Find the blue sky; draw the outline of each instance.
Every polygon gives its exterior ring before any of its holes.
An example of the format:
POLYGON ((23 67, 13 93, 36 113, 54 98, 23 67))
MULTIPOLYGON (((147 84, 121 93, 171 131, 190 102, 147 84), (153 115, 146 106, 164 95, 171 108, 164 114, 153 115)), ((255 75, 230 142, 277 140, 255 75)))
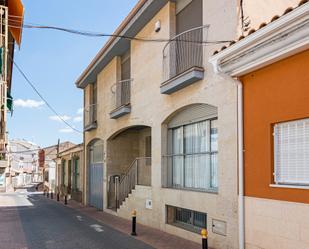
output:
MULTIPOLYGON (((21 49, 16 49, 14 58, 16 62, 35 85, 40 92, 57 111, 71 124, 77 129, 82 130, 81 113, 79 109, 83 106, 82 90, 75 88, 75 81, 106 41, 106 38, 97 38, 85 37, 48 30, 24 29, 21 49)), ((115 0, 111 1, 93 0, 22 0, 25 7, 25 23, 35 23, 65 27, 74 29, 94 31, 108 33, 112 33, 135 5, 138 0, 115 0)), ((9 138, 29 140, 43 146, 56 144, 59 137, 61 141, 69 140, 76 143, 82 142, 82 134, 77 133, 58 120, 27 84, 16 69, 13 71, 12 95, 15 100, 15 104, 13 116, 8 118, 9 138)))

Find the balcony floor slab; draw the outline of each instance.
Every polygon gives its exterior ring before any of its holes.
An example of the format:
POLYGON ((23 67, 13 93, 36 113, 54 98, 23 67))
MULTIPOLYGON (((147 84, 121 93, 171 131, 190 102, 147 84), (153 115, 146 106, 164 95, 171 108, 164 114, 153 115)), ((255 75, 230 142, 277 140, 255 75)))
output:
POLYGON ((204 69, 199 67, 194 67, 190 69, 166 81, 161 85, 160 90, 161 94, 171 94, 181 89, 198 81, 203 79, 204 77, 204 69))
POLYGON ((116 119, 120 117, 130 113, 131 111, 131 106, 129 105, 125 105, 121 106, 113 110, 110 114, 110 118, 112 119, 116 119))
POLYGON ((93 129, 96 129, 97 128, 97 124, 98 123, 94 122, 90 124, 89 124, 84 127, 84 132, 89 131, 93 129))

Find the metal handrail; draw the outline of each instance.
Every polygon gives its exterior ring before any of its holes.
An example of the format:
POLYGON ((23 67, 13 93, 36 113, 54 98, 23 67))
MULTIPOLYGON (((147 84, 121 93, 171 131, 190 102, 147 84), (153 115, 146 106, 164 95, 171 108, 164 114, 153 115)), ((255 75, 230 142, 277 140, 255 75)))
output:
POLYGON ((136 157, 134 160, 127 169, 125 173, 124 172, 124 176, 123 174, 119 181, 120 185, 122 183, 126 175, 128 175, 131 170, 135 165, 138 159, 136 157))
POLYGON ((196 27, 183 32, 175 36, 164 46, 163 51, 163 80, 164 82, 194 67, 203 68, 203 40, 207 38, 207 32, 210 25, 205 25, 196 27))
POLYGON ((127 169, 123 176, 121 177, 120 182, 120 184, 123 180, 123 178, 126 177, 124 176, 128 174, 136 163, 138 161, 142 159, 147 159, 145 160, 150 159, 151 161, 151 157, 137 157, 139 158, 135 158, 134 160, 127 169))
MULTIPOLYGON (((134 160, 130 165, 122 176, 112 184, 110 180, 109 189, 109 199, 115 201, 115 208, 119 208, 121 204, 125 199, 132 191, 135 187, 137 185, 145 185, 150 186, 151 178, 151 169, 147 168, 147 169, 139 167, 139 162, 144 159, 146 163, 148 159, 151 165, 151 157, 140 157, 135 159, 134 160), (145 178, 146 176, 146 181, 142 181, 139 176, 140 175, 141 175, 145 178), (112 196, 113 193, 116 196, 112 196), (148 175, 148 180, 147 178, 148 175)), ((108 206, 113 207, 111 203, 108 206)))

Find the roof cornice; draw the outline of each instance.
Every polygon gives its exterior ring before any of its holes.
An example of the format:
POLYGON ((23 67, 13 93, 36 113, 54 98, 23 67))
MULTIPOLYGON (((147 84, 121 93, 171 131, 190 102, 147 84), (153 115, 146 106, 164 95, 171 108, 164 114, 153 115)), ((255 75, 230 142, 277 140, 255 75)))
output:
POLYGON ((305 50, 309 48, 309 2, 302 5, 290 12, 286 14, 250 35, 246 37, 220 52, 212 56, 209 61, 213 66, 216 73, 221 72, 233 76, 241 76, 297 53, 305 50))
POLYGON ((122 39, 116 36, 135 36, 144 26, 157 12, 160 9, 169 1, 167 0, 140 0, 137 4, 133 9, 116 30, 113 34, 115 36, 112 36, 94 58, 75 83, 78 88, 84 88, 87 84, 92 83, 96 81, 96 76, 106 65, 111 59, 125 51, 125 50, 128 45, 129 41, 125 39, 122 39))
POLYGON ((78 144, 67 149, 63 150, 59 152, 59 156, 67 155, 68 154, 78 152, 83 150, 83 143, 79 144, 78 144))

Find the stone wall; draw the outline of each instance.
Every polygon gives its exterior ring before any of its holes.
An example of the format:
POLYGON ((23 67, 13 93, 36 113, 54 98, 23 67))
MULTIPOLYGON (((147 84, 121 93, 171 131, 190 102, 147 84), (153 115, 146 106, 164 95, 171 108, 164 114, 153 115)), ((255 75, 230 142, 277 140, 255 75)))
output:
POLYGON ((305 249, 309 248, 309 205, 307 204, 298 203, 250 197, 245 197, 245 228, 246 248, 249 249, 305 249))
MULTIPOLYGON (((131 113, 116 120, 110 119, 109 114, 113 107, 113 96, 110 88, 116 83, 117 75, 117 64, 118 58, 114 58, 99 74, 97 78, 98 100, 98 128, 85 133, 85 145, 97 137, 105 142, 105 165, 109 162, 109 156, 106 150, 108 139, 116 133, 133 126, 142 125, 151 127, 152 147, 151 190, 147 190, 147 196, 139 196, 136 192, 128 199, 130 204, 125 203, 127 211, 121 211, 121 216, 129 218, 131 209, 137 208, 139 213, 143 213, 143 218, 139 218, 140 222, 176 235, 200 242, 200 235, 166 224, 166 205, 171 205, 207 213, 209 234, 209 245, 215 248, 238 248, 237 209, 237 92, 236 85, 214 75, 211 67, 208 63, 208 56, 214 51, 215 47, 209 47, 205 46, 204 53, 205 79, 170 95, 160 94, 160 85, 163 81, 162 72, 162 53, 165 43, 152 43, 131 41, 131 77, 133 78, 131 90, 131 113), (219 190, 217 194, 211 193, 169 189, 161 188, 162 148, 167 140, 162 125, 169 116, 186 106, 197 103, 204 103, 218 107, 219 153, 218 157, 219 163, 219 190), (227 236, 212 233, 212 219, 224 220, 227 224, 227 236), (146 209, 145 204, 147 197, 152 199, 152 209, 146 209)), ((137 36, 151 38, 169 38, 174 31, 173 22, 175 7, 170 1, 140 32, 137 36), (161 23, 161 30, 157 34, 154 30, 155 24, 159 19, 161 23)), ((232 17, 222 14, 222 18, 232 19, 225 24, 225 30, 219 29, 222 20, 208 17, 205 13, 205 24, 210 23, 213 28, 217 27, 217 34, 212 34, 210 38, 223 38, 230 39, 234 38, 237 22, 236 14, 232 17)), ((104 180, 104 209, 107 209, 107 170, 105 166, 104 180)), ((226 1, 225 9, 231 8, 235 1, 226 1)), ((213 6, 208 2, 205 8, 213 6)), ((87 86, 84 94, 88 94, 87 86)))

